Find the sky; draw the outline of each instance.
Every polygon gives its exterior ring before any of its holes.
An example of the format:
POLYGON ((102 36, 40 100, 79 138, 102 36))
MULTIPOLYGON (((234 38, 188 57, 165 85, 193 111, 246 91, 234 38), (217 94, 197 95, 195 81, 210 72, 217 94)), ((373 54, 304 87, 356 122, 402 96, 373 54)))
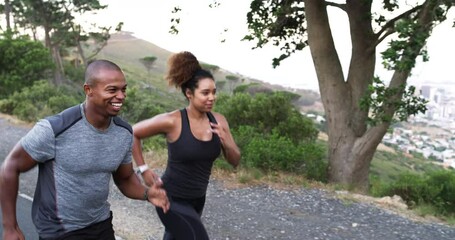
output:
MULTIPOLYGON (((107 4, 108 8, 89 18, 101 24, 114 25, 119 22, 124 22, 122 30, 133 32, 134 36, 150 42, 172 52, 190 51, 201 61, 219 66, 224 69, 253 78, 274 84, 278 84, 287 87, 318 90, 318 84, 310 53, 308 48, 294 54, 289 58, 285 60, 276 68, 272 68, 272 59, 280 55, 279 48, 272 46, 253 50, 255 42, 240 41, 248 32, 246 22, 246 14, 249 10, 250 1, 244 0, 217 0, 221 4, 215 8, 209 8, 208 5, 218 2, 214 0, 200 0, 196 1, 174 0, 161 1, 155 0, 145 0, 113 1, 101 0, 101 4, 107 4), (171 18, 179 17, 182 22, 178 25, 179 35, 170 34, 171 18), (171 13, 175 6, 179 6, 183 10, 176 14, 171 13)), ((427 44, 431 62, 418 63, 409 80, 412 84, 437 83, 455 83, 455 67, 451 55, 455 53, 455 29, 451 28, 452 18, 444 24, 436 27, 427 44)), ((337 9, 329 8, 329 15, 336 46, 346 75, 351 51, 346 15, 337 9)), ((378 58, 377 74, 385 79, 390 78, 391 73, 384 70, 378 58)), ((385 48, 384 44, 379 48, 385 48)))

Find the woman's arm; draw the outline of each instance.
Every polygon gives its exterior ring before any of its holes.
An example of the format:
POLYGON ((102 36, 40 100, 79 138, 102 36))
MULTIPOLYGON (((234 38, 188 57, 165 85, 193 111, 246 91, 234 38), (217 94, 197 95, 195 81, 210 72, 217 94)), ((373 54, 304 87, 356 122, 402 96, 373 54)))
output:
POLYGON ((233 167, 237 167, 240 161, 241 155, 240 151, 230 131, 229 125, 225 117, 218 113, 214 113, 216 119, 219 124, 211 123, 212 128, 212 132, 218 135, 221 141, 222 146, 223 154, 226 159, 233 167))
POLYGON ((135 162, 138 167, 145 182, 147 186, 152 186, 155 181, 159 180, 158 175, 153 172, 148 166, 145 162, 143 155, 142 144, 142 139, 148 138, 160 134, 164 134, 168 135, 172 131, 174 124, 175 126, 174 119, 175 112, 170 113, 165 113, 157 115, 149 119, 144 120, 137 123, 133 125, 133 142, 132 155, 135 162))

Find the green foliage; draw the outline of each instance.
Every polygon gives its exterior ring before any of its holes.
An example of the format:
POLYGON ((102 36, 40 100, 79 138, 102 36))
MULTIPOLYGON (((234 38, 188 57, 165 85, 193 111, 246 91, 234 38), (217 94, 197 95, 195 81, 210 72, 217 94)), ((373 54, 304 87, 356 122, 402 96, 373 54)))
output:
POLYGON ((225 77, 227 80, 234 81, 238 81, 239 79, 239 77, 235 75, 228 75, 225 77))
POLYGON ((33 122, 45 117, 55 114, 69 107, 82 102, 83 98, 75 92, 72 91, 63 87, 56 87, 50 84, 46 81, 37 81, 30 87, 26 87, 12 95, 7 99, 0 101, 0 111, 17 116, 19 119, 31 122, 33 122))
POLYGON ((300 145, 302 153, 302 157, 304 164, 304 175, 309 179, 316 180, 322 182, 327 182, 327 170, 328 166, 327 159, 327 147, 325 144, 315 143, 308 143, 300 145))
POLYGON ((165 148, 167 143, 166 141, 166 137, 163 135, 157 135, 144 139, 142 142, 144 151, 155 150, 160 150, 165 148))
POLYGON ((286 97, 292 102, 294 102, 298 100, 301 96, 299 94, 287 91, 277 91, 282 94, 286 97))
POLYGON ((219 66, 205 63, 200 63, 201 67, 204 69, 213 73, 217 71, 218 69, 219 71, 219 66))
POLYGON ((11 35, 5 34, 7 35, 0 36, 0 52, 2 57, 0 59, 0 98, 5 98, 14 93, 20 90, 24 87, 33 85, 33 82, 41 79, 45 79, 50 76, 53 64, 49 54, 49 51, 39 42, 32 41, 25 37, 20 37, 13 39, 11 35))
POLYGON ((402 173, 397 180, 387 184, 375 182, 372 189, 372 193, 377 196, 381 196, 388 195, 388 196, 399 195, 406 201, 408 205, 414 208, 430 205, 435 209, 437 214, 446 215, 451 215, 455 214, 455 202, 452 200, 455 199, 455 172, 448 170, 440 170, 427 173, 428 174, 402 173))
POLYGON ((372 86, 370 85, 364 97, 361 99, 360 106, 363 110, 372 112, 368 120, 369 125, 376 125, 384 122, 391 123, 394 121, 406 121, 408 117, 420 113, 424 113, 427 109, 426 105, 429 101, 415 94, 415 87, 411 86, 406 89, 404 85, 397 88, 387 87, 384 84, 378 77, 374 77, 372 86), (394 116, 387 114, 389 108, 396 109, 394 116), (394 99, 393 96, 402 91, 402 99, 394 99))
POLYGON ((278 57, 273 59, 273 66, 275 67, 279 65, 281 61, 285 59, 296 51, 301 50, 308 45, 306 30, 305 16, 303 2, 297 1, 275 1, 269 0, 265 1, 261 0, 253 0, 250 5, 250 12, 247 13, 247 23, 249 31, 249 34, 244 37, 244 40, 252 41, 257 39, 256 47, 260 48, 271 42, 273 45, 278 46, 285 52, 278 57))
POLYGON ((431 199, 430 203, 438 207, 438 208, 443 214, 448 213, 455 214, 455 172, 451 171, 436 171, 438 172, 433 172, 429 174, 427 181, 428 185, 432 186, 435 188, 440 189, 436 198, 431 199))
POLYGON ((64 66, 65 72, 67 79, 77 84, 82 87, 85 81, 85 67, 83 66, 75 66, 68 62, 64 62, 64 66))
POLYGON ((144 65, 147 70, 147 72, 150 72, 151 68, 152 70, 153 65, 157 59, 157 57, 153 56, 149 56, 145 57, 140 59, 140 60, 143 65, 144 65))
POLYGON ((132 124, 133 124, 142 120, 150 118, 160 113, 166 112, 161 104, 153 98, 151 94, 147 91, 143 89, 133 88, 127 88, 127 97, 125 102, 123 106, 121 115, 125 121, 127 121, 132 124))
POLYGON ((312 121, 301 114, 297 111, 290 101, 290 96, 279 92, 270 94, 259 93, 253 97, 247 94, 240 93, 230 97, 224 95, 220 95, 217 101, 216 110, 225 115, 229 122, 231 128, 236 128, 247 125, 256 127, 258 132, 265 134, 270 134, 274 131, 287 137, 295 143, 302 141, 311 142, 317 138, 318 132, 312 121))
POLYGON ((265 86, 258 83, 251 83, 247 84, 243 84, 238 86, 233 89, 233 92, 234 94, 239 93, 246 93, 252 95, 254 95, 260 93, 270 93, 274 92, 273 90, 265 86))
POLYGON ((233 91, 234 94, 239 93, 246 93, 246 90, 253 84, 244 84, 237 86, 233 91))
POLYGON ((226 81, 222 81, 218 80, 217 82, 216 80, 216 85, 217 91, 222 90, 226 90, 224 89, 225 87, 227 82, 226 81))
POLYGON ((295 172, 293 173, 303 174, 309 178, 321 181, 325 181, 327 164, 324 160, 326 157, 326 149, 321 145, 315 143, 318 132, 312 121, 301 114, 294 108, 290 100, 293 95, 285 94, 281 92, 270 94, 258 93, 254 97, 247 94, 241 93, 236 94, 230 97, 226 95, 220 95, 217 101, 216 110, 221 113, 228 119, 231 129, 233 135, 242 152, 242 166, 251 169, 257 168, 267 172, 280 171, 295 172))
POLYGON ((269 171, 285 170, 286 171, 301 169, 303 164, 299 161, 301 158, 301 154, 300 149, 287 138, 279 135, 280 134, 270 134, 272 135, 258 137, 250 139, 250 141, 244 148, 244 152, 243 156, 245 167, 257 167, 269 171))
MULTIPOLYGON (((268 172, 279 171, 283 171, 303 174, 309 179, 313 179, 319 181, 326 181, 326 172, 327 164, 323 160, 325 157, 325 148, 320 145, 313 143, 298 145, 294 144, 291 140, 277 133, 273 133, 265 136, 256 135, 249 139, 248 143, 242 147, 242 166, 249 168, 258 168, 268 172)), ((244 132, 241 136, 245 136, 244 132)))

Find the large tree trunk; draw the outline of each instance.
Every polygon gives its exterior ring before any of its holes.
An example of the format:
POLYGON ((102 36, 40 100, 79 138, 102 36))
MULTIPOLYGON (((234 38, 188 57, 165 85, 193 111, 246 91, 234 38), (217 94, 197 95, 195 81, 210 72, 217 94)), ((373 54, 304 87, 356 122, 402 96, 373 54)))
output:
POLYGON ((77 49, 82 61, 83 65, 86 66, 88 65, 87 58, 85 56, 84 51, 82 47, 81 43, 79 39, 76 40, 77 44, 77 49))
MULTIPOLYGON (((327 11, 324 1, 316 0, 306 0, 305 9, 308 25, 308 35, 309 45, 319 82, 319 87, 327 119, 329 139, 329 167, 328 171, 329 181, 343 184, 363 191, 368 188, 368 177, 370 164, 376 148, 385 133, 378 132, 371 134, 366 139, 365 134, 367 129, 366 120, 369 112, 361 109, 359 103, 373 79, 375 60, 374 41, 373 32, 369 21, 365 20, 371 8, 368 2, 350 4, 349 0, 345 7, 350 23, 352 47, 351 61, 348 76, 345 80, 337 52, 335 48, 328 19, 327 11)), ((386 125, 381 129, 387 129, 386 125)))
POLYGON ((54 71, 54 84, 58 86, 62 84, 65 78, 64 71, 63 62, 60 53, 60 49, 59 45, 55 44, 53 44, 51 48, 52 55, 55 66, 56 67, 54 71))
POLYGON ((53 60, 55 66, 54 70, 54 74, 53 83, 58 86, 62 84, 64 79, 64 69, 60 53, 58 44, 53 43, 50 34, 50 27, 44 26, 45 36, 45 45, 49 50, 51 56, 53 60))
POLYGON ((11 7, 10 2, 9 0, 5 0, 4 2, 4 4, 5 2, 4 7, 6 22, 7 26, 6 27, 7 31, 10 31, 11 29, 11 22, 10 18, 11 14, 11 7))
MULTIPOLYGON (((349 72, 345 80, 337 52, 335 48, 328 19, 325 1, 317 0, 305 0, 305 13, 307 20, 308 41, 318 79, 320 92, 328 123, 329 165, 328 173, 330 182, 342 184, 350 188, 362 191, 367 191, 369 187, 369 175, 370 165, 377 148, 391 123, 384 122, 372 127, 367 127, 368 110, 360 109, 360 100, 366 95, 368 86, 373 83, 375 65, 377 37, 373 32, 370 19, 371 7, 371 1, 347 1, 342 7, 348 15, 350 28, 352 47, 352 53, 349 72)), ((405 85, 411 69, 401 70, 395 72, 390 83, 389 87, 397 87, 405 85)), ((428 26, 431 21, 428 16, 430 11, 423 12, 419 22, 423 26, 428 26)), ((384 113, 392 117, 397 108, 392 105, 383 109, 384 113)), ((408 56, 403 56, 401 61, 415 60, 418 54, 408 56)), ((403 91, 399 91, 391 98, 395 100, 402 98, 403 91)), ((428 33, 431 28, 424 27, 421 31, 428 33)), ((435 6, 434 0, 428 0, 433 4, 423 4, 427 7, 431 5, 435 6)), ((413 50, 418 53, 421 48, 413 50)))

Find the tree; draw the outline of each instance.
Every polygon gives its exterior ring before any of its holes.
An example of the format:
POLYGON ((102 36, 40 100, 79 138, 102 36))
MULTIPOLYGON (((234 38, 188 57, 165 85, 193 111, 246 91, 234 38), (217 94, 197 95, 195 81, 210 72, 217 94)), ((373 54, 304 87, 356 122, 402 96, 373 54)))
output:
POLYGON ((140 59, 140 60, 143 65, 144 65, 147 70, 148 73, 150 73, 150 71, 152 68, 157 58, 158 57, 152 56, 148 56, 146 57, 140 59))
POLYGON ((0 59, 0 98, 5 98, 27 86, 31 86, 37 80, 47 79, 52 71, 53 65, 47 50, 40 42, 33 41, 25 37, 13 38, 11 33, 7 31, 5 35, 0 35, 0 52, 2 57, 0 59))
POLYGON ((11 13, 11 7, 10 2, 9 0, 5 0, 4 3, 4 5, 2 6, 4 9, 6 23, 6 27, 7 31, 11 31, 11 23, 10 19, 11 13))
POLYGON ((226 75, 225 78, 226 79, 229 86, 229 91, 233 92, 235 88, 235 86, 239 81, 239 77, 234 75, 226 75))
POLYGON ((405 120, 410 115, 425 111, 424 101, 413 95, 415 88, 411 87, 407 88, 407 81, 419 55, 427 60, 425 44, 436 24, 446 20, 446 15, 454 3, 450 0, 433 0, 417 1, 412 5, 399 5, 398 1, 382 0, 382 11, 395 16, 387 18, 382 14, 374 14, 372 10, 373 0, 356 1, 348 0, 343 3, 319 0, 287 0, 273 1, 253 0, 247 18, 250 33, 245 39, 257 42, 257 48, 270 43, 281 47, 283 54, 273 60, 274 67, 295 52, 309 46, 318 79, 320 92, 327 120, 328 132, 329 181, 342 184, 363 191, 367 191, 370 164, 376 149, 394 118, 405 120), (330 6, 344 12, 348 15, 352 48, 349 70, 346 79, 335 47, 327 10, 330 6), (384 65, 394 73, 387 87, 375 75, 376 53, 378 44, 389 39, 388 48, 382 54, 384 65))
MULTIPOLYGON (((15 25, 23 29, 31 29, 36 40, 36 31, 43 28, 44 32, 45 44, 49 51, 55 64, 54 83, 58 85, 62 83, 65 78, 65 75, 61 53, 63 49, 70 47, 76 47, 78 55, 81 57, 81 61, 86 65, 89 59, 93 57, 107 44, 107 41, 110 37, 110 31, 113 27, 101 27, 94 25, 97 30, 87 32, 81 25, 76 22, 75 18, 88 12, 94 13, 107 7, 107 5, 101 5, 98 0, 86 0, 82 1, 62 0, 49 1, 45 0, 11 0, 12 11, 15 25), (93 40, 95 46, 91 55, 86 57, 81 43, 90 39, 93 40)), ((123 23, 119 23, 116 28, 117 31, 121 29, 123 23)))
MULTIPOLYGON (((352 1, 300 0, 252 0, 247 17, 247 24, 250 32, 243 40, 256 41, 256 49, 269 44, 277 45, 284 52, 278 57, 273 59, 272 65, 276 67, 285 59, 297 51, 309 47, 317 75, 321 97, 327 118, 329 159, 328 173, 330 182, 338 183, 365 192, 369 186, 369 174, 370 164, 376 149, 391 124, 395 120, 405 121, 411 115, 426 111, 425 100, 414 95, 415 87, 406 84, 419 55, 427 62, 428 57, 425 45, 434 27, 447 19, 448 12, 455 3, 451 0, 421 0, 399 4, 397 0, 376 1, 379 12, 373 12, 373 0, 352 1), (352 47, 351 56, 347 77, 345 78, 332 33, 327 9, 330 7, 347 13, 352 47), (388 49, 381 53, 384 66, 393 73, 388 85, 382 80, 375 76, 376 55, 378 50, 378 45, 388 40, 388 49)), ((178 33, 176 26, 181 21, 172 21, 172 33, 178 33)))

